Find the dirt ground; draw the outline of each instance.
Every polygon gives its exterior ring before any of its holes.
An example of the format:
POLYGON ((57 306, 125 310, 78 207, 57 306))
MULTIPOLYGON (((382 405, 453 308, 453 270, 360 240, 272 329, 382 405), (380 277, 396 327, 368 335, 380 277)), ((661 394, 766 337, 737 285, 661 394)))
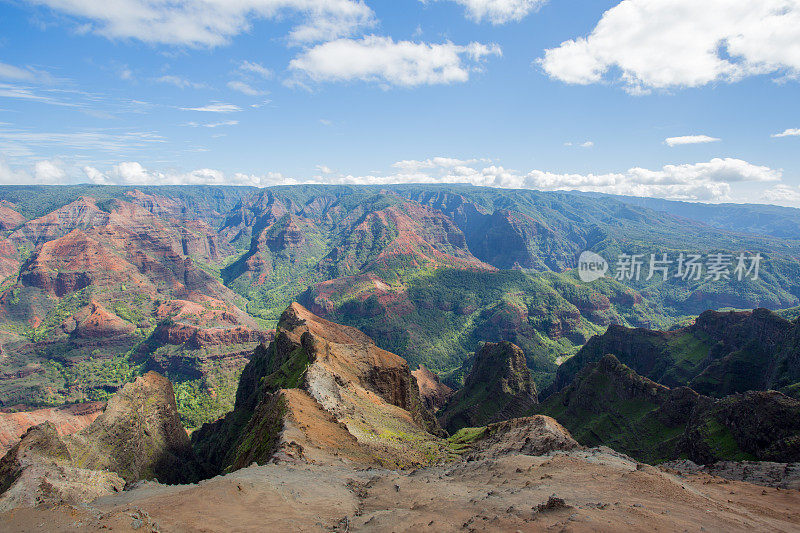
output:
POLYGON ((330 466, 285 463, 251 467, 193 485, 170 487, 148 482, 133 490, 100 499, 82 508, 63 506, 52 509, 17 509, 0 516, 0 531, 95 531, 99 530, 180 532, 187 531, 385 531, 404 532, 429 531, 722 531, 800 531, 800 491, 771 488, 718 478, 704 473, 678 476, 651 466, 638 464, 607 449, 559 452, 546 456, 512 455, 454 463, 411 471, 360 469, 342 464, 330 466))

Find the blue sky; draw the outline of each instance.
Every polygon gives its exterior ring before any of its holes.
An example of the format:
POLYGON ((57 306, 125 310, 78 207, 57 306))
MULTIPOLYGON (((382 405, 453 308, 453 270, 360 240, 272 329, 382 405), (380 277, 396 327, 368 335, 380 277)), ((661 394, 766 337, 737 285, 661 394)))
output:
POLYGON ((800 207, 800 0, 623 0, 427 0, 254 0, 183 2, 160 0, 0 0, 0 183, 218 183, 263 185, 303 182, 343 183, 464 182, 490 186, 585 190, 703 201, 764 202, 800 207))

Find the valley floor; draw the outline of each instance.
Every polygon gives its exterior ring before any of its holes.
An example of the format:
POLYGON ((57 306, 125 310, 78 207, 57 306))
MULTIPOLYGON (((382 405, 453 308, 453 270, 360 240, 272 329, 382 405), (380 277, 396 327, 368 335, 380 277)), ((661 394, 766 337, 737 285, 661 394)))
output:
POLYGON ((703 473, 680 475, 642 464, 602 447, 536 457, 518 454, 462 461, 411 471, 354 468, 342 464, 330 466, 284 463, 250 467, 194 485, 166 486, 146 481, 135 489, 97 500, 86 507, 63 506, 52 509, 20 508, 0 515, 0 531, 95 531, 100 529, 172 532, 191 531, 644 531, 800 531, 800 491, 771 488, 719 478, 703 473))

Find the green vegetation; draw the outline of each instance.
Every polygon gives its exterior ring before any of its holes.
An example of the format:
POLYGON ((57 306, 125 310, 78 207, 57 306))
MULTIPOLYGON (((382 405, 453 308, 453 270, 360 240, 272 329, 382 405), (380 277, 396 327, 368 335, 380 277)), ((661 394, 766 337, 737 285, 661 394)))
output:
POLYGON ((299 388, 303 381, 307 369, 310 364, 310 359, 307 353, 301 346, 290 353, 286 361, 275 371, 262 379, 261 386, 271 391, 276 391, 280 389, 286 389, 299 388))
POLYGON ((703 440, 708 446, 711 453, 716 457, 724 457, 728 460, 735 461, 752 461, 758 459, 751 454, 742 451, 728 428, 720 423, 712 417, 709 417, 705 423, 699 430, 701 432, 703 440))
POLYGON ((487 428, 485 427, 469 428, 463 428, 447 439, 448 443, 454 452, 460 454, 470 449, 474 442, 482 438, 486 433, 487 428))
MULTIPOLYGON (((602 371, 594 371, 585 377, 577 388, 554 395, 534 410, 535 414, 542 414, 553 417, 566 428, 579 443, 586 446, 605 445, 642 461, 654 464, 676 458, 678 442, 685 429, 685 421, 670 425, 664 423, 659 415, 659 404, 641 397, 619 397, 614 387, 614 378, 602 371)), ((639 378, 633 374, 629 379, 639 378)))
POLYGON ((357 327, 375 339, 379 345, 406 358, 412 366, 422 363, 445 377, 448 382, 458 385, 465 372, 463 364, 482 342, 508 340, 520 346, 525 353, 539 388, 544 388, 552 379, 558 358, 572 356, 591 335, 602 333, 609 321, 632 325, 664 325, 669 319, 658 315, 646 302, 637 303, 628 289, 609 279, 590 285, 581 283, 573 273, 525 273, 517 271, 491 272, 442 268, 420 270, 403 280, 405 289, 397 289, 397 298, 402 304, 402 311, 386 309, 376 295, 362 299, 357 296, 348 298, 343 294, 330 318, 337 322, 357 327))
POLYGON ((67 295, 61 299, 55 307, 46 316, 38 326, 29 330, 28 336, 32 342, 38 342, 50 339, 54 329, 58 327, 79 310, 87 306, 89 302, 89 293, 86 288, 67 295))

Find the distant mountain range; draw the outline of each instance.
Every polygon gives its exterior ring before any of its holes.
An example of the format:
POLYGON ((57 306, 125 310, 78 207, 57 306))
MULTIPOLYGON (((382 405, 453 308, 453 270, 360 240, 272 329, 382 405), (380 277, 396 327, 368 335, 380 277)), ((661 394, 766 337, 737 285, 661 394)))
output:
POLYGON ((800 233, 794 232, 800 211, 766 206, 708 205, 567 193, 454 186, 300 186, 260 189, 241 187, 107 187, 84 185, 60 187, 0 186, 0 348, 0 406, 23 410, 78 402, 103 401, 136 376, 153 369, 173 381, 182 422, 190 428, 217 418, 233 408, 237 379, 257 345, 273 338, 272 328, 284 309, 295 300, 320 316, 363 330, 380 346, 406 358, 413 369, 423 362, 452 387, 460 387, 482 342, 510 341, 520 347, 540 391, 556 378, 557 364, 575 354, 592 336, 604 333, 609 325, 663 329, 711 308, 791 308, 800 305, 800 233), (592 250, 612 262, 619 254, 760 253, 764 258, 759 280, 600 280, 590 284, 580 282, 574 269, 583 250, 592 250))

